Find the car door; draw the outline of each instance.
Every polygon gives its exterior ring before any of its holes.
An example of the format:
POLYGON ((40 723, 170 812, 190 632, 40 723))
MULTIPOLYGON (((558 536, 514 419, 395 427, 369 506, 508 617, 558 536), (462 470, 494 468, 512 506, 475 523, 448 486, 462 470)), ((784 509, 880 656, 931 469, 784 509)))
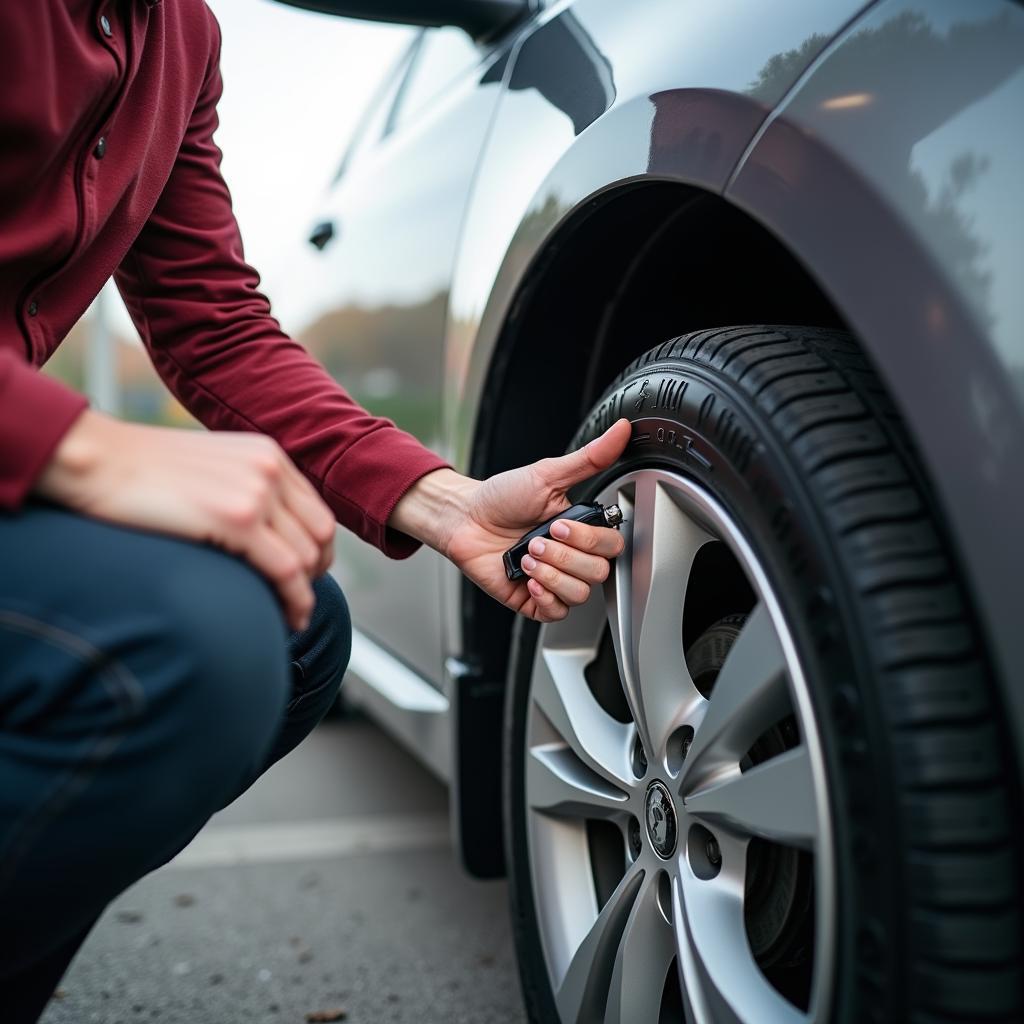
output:
MULTIPOLYGON (((461 224, 475 169, 500 90, 501 51, 479 47, 457 28, 421 31, 366 117, 326 200, 314 237, 323 250, 315 272, 294 285, 306 294, 304 321, 287 325, 342 384, 372 412, 389 417, 437 451, 441 444, 442 365, 450 283, 461 224)), ((424 548, 404 562, 393 562, 349 533, 340 532, 335 569, 349 600, 356 628, 440 685, 441 671, 440 556, 424 548)))

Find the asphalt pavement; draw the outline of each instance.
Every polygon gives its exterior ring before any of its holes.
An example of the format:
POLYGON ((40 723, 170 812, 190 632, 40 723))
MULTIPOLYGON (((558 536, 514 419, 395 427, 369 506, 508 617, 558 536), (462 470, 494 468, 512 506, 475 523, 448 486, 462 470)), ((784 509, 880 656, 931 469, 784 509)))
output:
POLYGON ((44 1024, 294 1024, 320 1020, 370 1024, 393 1021, 426 1024, 520 1024, 524 1021, 507 919, 505 884, 473 882, 459 868, 448 838, 446 792, 422 767, 366 720, 329 721, 212 822, 177 860, 128 889, 108 910, 74 962, 42 1020, 44 1024))

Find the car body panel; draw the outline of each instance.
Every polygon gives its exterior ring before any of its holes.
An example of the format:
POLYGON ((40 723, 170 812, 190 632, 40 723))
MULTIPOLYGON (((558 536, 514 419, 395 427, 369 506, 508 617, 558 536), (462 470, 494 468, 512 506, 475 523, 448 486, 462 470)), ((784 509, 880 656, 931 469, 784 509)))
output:
MULTIPOLYGON (((1019 41, 1024 9, 1010 0, 789 0, 766 7, 760 0, 650 0, 635 4, 580 0, 554 3, 516 30, 475 74, 463 76, 420 117, 366 157, 333 195, 345 259, 329 271, 336 307, 357 302, 404 317, 404 327, 379 358, 433 403, 423 437, 465 472, 472 468, 492 383, 504 374, 504 334, 531 279, 603 198, 648 184, 669 182, 708 194, 762 226, 795 257, 863 342, 906 418, 957 548, 995 660, 1017 735, 1024 735, 1024 692, 1012 684, 1024 665, 1024 632, 1016 626, 1024 559, 1015 531, 1024 511, 1024 475, 1015 464, 1024 439, 1023 289, 1016 287, 1024 243, 1019 199, 1024 135, 1012 129, 1024 104, 1019 41), (919 39, 900 18, 917 11, 934 50, 914 54, 919 39), (427 371, 404 354, 406 344, 437 358, 427 371), (428 315, 418 308, 433 294, 439 301, 428 315)), ((497 790, 503 680, 474 659, 472 616, 461 614, 472 586, 428 551, 397 567, 350 541, 338 560, 360 630, 444 692, 444 702, 378 699, 388 688, 370 677, 386 660, 364 651, 362 681, 372 710, 452 783, 455 830, 466 865, 482 876, 500 871, 500 795, 497 790), (438 737, 451 737, 450 771, 437 753, 438 737), (459 825, 473 820, 470 838, 459 825)))
MULTIPOLYGON (((734 0, 712 4, 674 0, 646 0, 641 19, 637 7, 598 0, 578 0, 573 5, 557 4, 526 28, 512 55, 512 68, 489 137, 465 219, 452 287, 445 361, 446 451, 457 467, 468 470, 479 407, 502 327, 528 270, 568 216, 603 190, 634 180, 672 180, 721 192, 759 126, 817 55, 865 6, 862 0, 794 0, 774 5, 770 19, 756 0, 734 0)), ((464 645, 458 616, 449 616, 445 644, 448 654, 461 655, 464 645)), ((446 565, 444 606, 458 608, 461 580, 446 565)))
POLYGON ((1024 634, 1019 625, 1024 553, 1019 537, 1024 498, 1024 293, 1019 281, 1024 259, 1024 135, 1019 126, 1024 103, 1024 9, 1006 0, 889 0, 876 6, 831 46, 769 121, 727 191, 727 196, 781 238, 822 284, 872 357, 911 430, 938 497, 982 621, 1017 735, 1024 735, 1024 690, 1017 683, 1024 660, 1024 634))
MULTIPOLYGON (((308 294, 306 322, 296 334, 371 411, 387 416, 435 449, 442 448, 442 369, 449 286, 466 198, 501 87, 501 53, 482 53, 479 65, 460 74, 439 102, 376 145, 358 146, 356 158, 348 161, 318 218, 335 225, 335 235, 325 249, 315 278, 295 283, 308 294)), ((336 570, 348 596, 355 626, 440 687, 442 624, 438 600, 440 555, 423 548, 406 561, 395 563, 351 534, 338 534, 336 570)))

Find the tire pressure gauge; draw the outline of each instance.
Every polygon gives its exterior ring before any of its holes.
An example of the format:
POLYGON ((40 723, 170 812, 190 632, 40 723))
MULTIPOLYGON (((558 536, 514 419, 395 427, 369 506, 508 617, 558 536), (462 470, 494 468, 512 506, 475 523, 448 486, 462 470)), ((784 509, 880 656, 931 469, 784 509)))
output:
POLYGON ((588 524, 609 527, 618 527, 623 521, 623 514, 618 505, 613 504, 606 507, 598 503, 592 504, 577 504, 553 516, 524 535, 514 546, 504 553, 503 562, 508 580, 514 581, 524 578, 525 574, 521 567, 522 557, 528 553, 529 543, 536 537, 550 539, 550 526, 555 522, 561 520, 572 520, 588 524))

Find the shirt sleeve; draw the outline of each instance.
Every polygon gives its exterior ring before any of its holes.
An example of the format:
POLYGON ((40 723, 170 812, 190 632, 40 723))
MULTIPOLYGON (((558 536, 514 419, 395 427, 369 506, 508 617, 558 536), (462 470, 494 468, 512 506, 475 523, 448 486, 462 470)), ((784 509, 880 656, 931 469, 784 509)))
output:
POLYGON ((283 333, 259 289, 258 275, 245 261, 228 190, 220 172, 221 153, 213 140, 222 85, 219 69, 220 34, 214 21, 215 44, 204 83, 171 174, 158 203, 115 276, 130 313, 160 376, 187 409, 209 428, 258 431, 275 438, 317 488, 341 524, 394 558, 406 557, 419 547, 411 538, 387 527, 387 520, 403 493, 424 474, 448 464, 390 421, 371 414, 354 401, 304 348, 283 333))
POLYGON ((0 347, 0 509, 15 509, 20 506, 49 460, 62 437, 88 404, 84 397, 52 378, 45 376, 18 356, 12 348, 0 347))

